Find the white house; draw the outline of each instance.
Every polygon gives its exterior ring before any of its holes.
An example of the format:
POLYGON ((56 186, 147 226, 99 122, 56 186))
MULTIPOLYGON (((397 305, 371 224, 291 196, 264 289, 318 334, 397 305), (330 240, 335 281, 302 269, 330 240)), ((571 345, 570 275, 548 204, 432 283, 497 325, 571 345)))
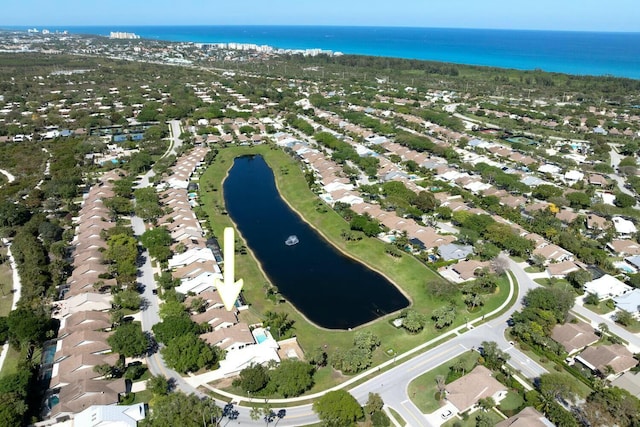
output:
POLYGON ((180 254, 174 255, 172 258, 168 260, 168 264, 169 268, 175 268, 188 265, 195 262, 211 261, 215 262, 215 258, 213 252, 208 248, 194 248, 180 254))
POLYGON ((599 278, 586 283, 584 287, 585 292, 596 294, 601 299, 616 298, 634 289, 632 287, 617 279, 610 275, 607 274, 599 278))
POLYGON ((637 233, 637 229, 633 222, 620 217, 613 217, 612 220, 615 230, 619 237, 624 238, 629 238, 636 233, 637 233))

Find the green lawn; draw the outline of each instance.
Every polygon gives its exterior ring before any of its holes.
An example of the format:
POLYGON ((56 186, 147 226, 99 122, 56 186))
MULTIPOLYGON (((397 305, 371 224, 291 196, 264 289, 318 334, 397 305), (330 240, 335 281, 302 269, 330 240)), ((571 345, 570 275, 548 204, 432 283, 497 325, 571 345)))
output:
MULTIPOLYGON (((8 259, 5 263, 0 264, 0 316, 7 316, 11 310, 13 298, 12 288, 13 290, 12 273, 8 259)), ((0 251, 0 255, 6 255, 7 251, 5 247, 0 251)))
POLYGON ((150 392, 152 391, 144 390, 136 393, 133 401, 132 404, 143 403, 148 403, 154 395, 150 392))
MULTIPOLYGON (((466 427, 476 427, 476 417, 479 412, 477 411, 468 416, 467 420, 454 417, 454 418, 441 425, 444 427, 451 427, 455 426, 466 427)), ((492 422, 492 426, 504 420, 499 414, 492 410, 487 412, 491 418, 492 422)))
POLYGON ((450 371, 449 367, 459 360, 464 360, 467 365, 469 371, 473 368, 479 356, 477 352, 469 351, 423 374, 411 381, 408 387, 408 392, 414 404, 424 413, 431 413, 437 410, 441 406, 441 402, 436 397, 437 390, 436 377, 441 374, 446 378, 450 371))
POLYGON ((406 426, 406 422, 399 413, 392 408, 389 408, 389 410, 394 419, 402 426, 406 426))
POLYGON ((18 365, 20 361, 24 359, 24 358, 19 351, 17 351, 10 346, 9 345, 9 349, 1 371, 0 372, 0 377, 17 373, 18 371, 18 365))
POLYGON ((614 310, 615 306, 612 300, 608 299, 609 300, 604 300, 600 301, 598 305, 585 304, 584 307, 598 314, 603 315, 609 313, 614 310))
MULTIPOLYGON (((224 227, 233 225, 224 208, 222 184, 236 156, 251 154, 261 154, 272 169, 281 195, 307 222, 318 229, 324 237, 338 249, 382 273, 402 290, 410 300, 413 308, 427 315, 442 302, 433 299, 424 289, 427 281, 444 280, 415 258, 406 254, 397 260, 384 252, 385 244, 377 239, 364 239, 358 242, 345 242, 340 235, 342 230, 348 228, 348 224, 332 209, 317 209, 324 204, 309 190, 300 165, 283 151, 266 145, 252 147, 233 147, 221 149, 214 162, 200 178, 200 201, 214 234, 221 237, 224 227)), ((411 335, 392 326, 388 320, 395 316, 392 314, 351 331, 328 330, 309 323, 290 303, 276 304, 265 298, 265 286, 270 284, 249 249, 248 254, 236 256, 236 272, 244 281, 243 294, 251 306, 252 312, 258 316, 268 310, 285 311, 294 322, 294 332, 304 350, 324 346, 329 353, 336 348, 351 347, 355 330, 369 330, 382 339, 382 348, 392 347, 400 354, 425 342, 454 327, 465 323, 465 317, 471 320, 500 305, 508 293, 508 287, 501 285, 498 292, 486 301, 484 308, 471 314, 467 312, 460 300, 458 308, 458 314, 455 324, 441 331, 435 329, 432 322, 419 334, 411 335)), ((382 350, 374 352, 373 364, 378 364, 388 359, 382 350)))
POLYGON ((506 397, 500 402, 499 407, 500 411, 508 415, 514 415, 519 408, 524 404, 524 400, 517 392, 509 391, 506 397))

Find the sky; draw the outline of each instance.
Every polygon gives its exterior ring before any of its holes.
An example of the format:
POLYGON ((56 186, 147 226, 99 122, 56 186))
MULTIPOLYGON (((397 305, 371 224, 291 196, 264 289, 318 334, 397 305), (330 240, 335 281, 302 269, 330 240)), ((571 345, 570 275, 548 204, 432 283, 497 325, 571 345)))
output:
POLYGON ((640 32, 640 6, 637 0, 389 0, 243 0, 236 1, 209 0, 16 0, 3 2, 0 27, 26 26, 43 28, 47 26, 124 25, 293 25, 392 26, 458 28, 519 29, 585 31, 640 32))

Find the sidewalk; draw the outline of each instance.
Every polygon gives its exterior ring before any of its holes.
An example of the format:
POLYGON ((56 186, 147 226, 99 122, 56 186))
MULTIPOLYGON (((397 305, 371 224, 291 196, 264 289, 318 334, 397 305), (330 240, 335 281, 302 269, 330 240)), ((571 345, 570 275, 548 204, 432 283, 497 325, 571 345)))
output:
MULTIPOLYGON (((21 284, 19 275, 16 263, 11 251, 10 245, 7 239, 2 239, 4 244, 7 246, 7 253, 12 271, 13 293, 13 300, 11 308, 11 311, 15 310, 21 295, 21 284)), ((1 371, 8 352, 9 343, 4 344, 0 353, 0 371, 1 371)))

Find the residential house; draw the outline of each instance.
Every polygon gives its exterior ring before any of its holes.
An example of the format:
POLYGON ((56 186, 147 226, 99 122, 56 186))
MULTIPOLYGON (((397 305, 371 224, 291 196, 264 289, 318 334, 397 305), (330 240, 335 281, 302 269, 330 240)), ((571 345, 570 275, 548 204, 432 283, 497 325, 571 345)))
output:
POLYGON ((215 263, 215 258, 211 249, 207 248, 195 248, 187 251, 180 254, 177 254, 168 260, 168 264, 169 268, 173 269, 179 267, 183 267, 189 265, 193 263, 198 263, 206 261, 214 261, 215 263))
POLYGON ((617 344, 589 347, 576 357, 576 361, 578 361, 591 370, 604 376, 609 376, 609 370, 611 370, 611 375, 617 375, 627 371, 636 366, 638 362, 633 355, 624 345, 617 344))
POLYGON ((617 308, 627 311, 637 317, 640 315, 640 289, 634 289, 620 296, 615 297, 614 300, 617 308))
POLYGON ((640 257, 639 255, 635 255, 633 256, 626 257, 625 256, 624 261, 636 270, 640 270, 640 257))
POLYGON ((458 283, 474 279, 476 278, 476 272, 481 269, 490 267, 490 262, 483 262, 475 260, 462 260, 457 263, 449 267, 443 268, 439 270, 440 274, 452 281, 458 283))
POLYGON ((105 427, 109 426, 116 427, 137 427, 139 421, 143 420, 146 416, 145 403, 140 403, 128 406, 116 405, 93 405, 72 417, 74 426, 78 426, 105 427))
POLYGON ((558 324, 553 328, 551 336, 554 340, 563 346, 569 355, 571 355, 584 348, 598 341, 599 337, 595 333, 593 328, 590 324, 580 321, 576 323, 568 322, 564 324, 558 324))
POLYGON ((446 261, 457 260, 465 259, 468 256, 474 253, 473 246, 468 245, 450 244, 446 244, 438 247, 438 252, 441 258, 446 261))
POLYGON ((547 270, 548 274, 552 277, 560 277, 560 278, 564 277, 568 274, 582 269, 576 262, 572 261, 564 261, 557 263, 552 263, 547 266, 547 270))
POLYGON ((471 372, 447 385, 446 386, 446 399, 461 413, 473 409, 480 399, 492 397, 497 404, 507 395, 507 387, 496 380, 492 375, 491 371, 482 365, 477 365, 471 372))
POLYGON ((517 414, 496 424, 495 427, 553 427, 556 426, 541 413, 532 407, 526 407, 517 414))
POLYGON ((541 247, 537 248, 532 251, 533 255, 539 255, 545 258, 545 266, 552 262, 560 262, 569 261, 573 260, 573 254, 564 249, 557 245, 553 244, 548 244, 541 247))
POLYGON ((621 217, 613 217, 612 220, 614 227, 618 237, 622 239, 626 239, 630 238, 637 233, 637 229, 633 222, 629 220, 625 219, 621 217))
POLYGON ((241 349, 249 345, 255 344, 255 340, 247 324, 243 323, 238 323, 230 327, 218 329, 201 335, 200 336, 204 341, 211 345, 215 345, 224 350, 228 351, 241 349))
POLYGON ((610 251, 619 256, 636 255, 640 255, 640 244, 632 240, 613 240, 605 246, 610 250, 610 251))
POLYGON ((237 317, 235 311, 228 311, 222 308, 208 308, 206 311, 192 315, 191 318, 196 324, 208 324, 210 328, 214 331, 225 328, 228 328, 238 323, 237 317))
POLYGON ((120 395, 127 393, 126 383, 124 379, 119 379, 110 381, 102 380, 98 381, 94 380, 81 380, 60 389, 58 394, 59 404, 54 406, 51 410, 51 417, 56 418, 61 416, 80 412, 96 404, 103 405, 114 405, 118 403, 120 395))
POLYGON ((601 277, 588 282, 584 286, 585 293, 592 293, 597 295, 601 299, 613 298, 618 297, 632 290, 633 288, 623 282, 608 274, 606 274, 601 277))

